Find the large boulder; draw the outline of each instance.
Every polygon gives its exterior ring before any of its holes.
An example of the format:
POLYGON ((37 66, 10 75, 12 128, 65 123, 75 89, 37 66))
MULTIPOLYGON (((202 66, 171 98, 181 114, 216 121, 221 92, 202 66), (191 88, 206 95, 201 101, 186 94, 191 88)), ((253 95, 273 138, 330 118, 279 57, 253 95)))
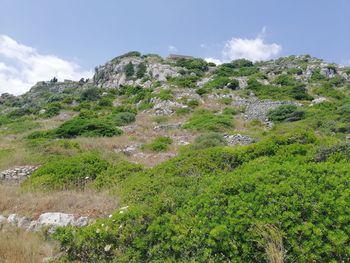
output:
POLYGON ((39 227, 44 226, 51 226, 64 227, 70 225, 72 225, 74 222, 74 215, 56 212, 47 213, 41 214, 37 222, 37 223, 39 227))

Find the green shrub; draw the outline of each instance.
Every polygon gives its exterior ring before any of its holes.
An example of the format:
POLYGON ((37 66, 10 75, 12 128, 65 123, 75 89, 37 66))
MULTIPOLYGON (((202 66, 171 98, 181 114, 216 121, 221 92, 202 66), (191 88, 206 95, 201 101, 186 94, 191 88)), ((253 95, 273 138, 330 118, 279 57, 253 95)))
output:
POLYGON ((52 104, 48 104, 46 108, 45 113, 43 115, 47 118, 54 117, 52 116, 57 116, 59 113, 61 109, 61 105, 58 103, 50 103, 52 104))
POLYGON ((225 146, 227 143, 224 138, 222 134, 220 133, 210 132, 212 133, 209 133, 203 134, 197 137, 194 142, 191 146, 192 149, 196 150, 210 148, 210 147, 225 146))
POLYGON ((298 110, 297 106, 293 105, 282 105, 277 108, 270 111, 269 110, 268 116, 269 120, 275 122, 280 122, 284 121, 288 122, 297 121, 303 119, 305 116, 305 112, 300 110, 298 110))
POLYGON ((194 109, 195 108, 199 106, 199 101, 196 99, 192 99, 187 102, 187 106, 194 109))
POLYGON ((186 129, 208 132, 212 131, 217 132, 223 131, 234 127, 233 120, 232 116, 226 115, 217 115, 209 111, 203 110, 202 111, 198 111, 194 113, 191 119, 186 123, 182 126, 186 129))
POLYGON ((163 152, 168 150, 170 145, 173 143, 173 140, 169 137, 160 136, 160 137, 155 138, 151 143, 142 145, 142 149, 144 150, 148 150, 156 152, 163 152))
POLYGON ((85 187, 87 183, 92 181, 101 173, 106 170, 109 166, 108 162, 104 161, 96 153, 85 153, 75 156, 52 161, 42 166, 32 174, 30 178, 25 181, 22 185, 24 188, 43 191, 59 190, 76 189, 81 189, 85 187))
POLYGON ((238 113, 237 109, 233 108, 229 108, 228 107, 224 108, 224 109, 222 113, 225 115, 237 115, 238 113))
POLYGON ((182 76, 169 79, 169 83, 176 86, 183 88, 195 88, 196 86, 196 84, 199 79, 199 77, 198 76, 188 75, 184 75, 186 76, 182 76))
POLYGON ((112 107, 113 105, 113 101, 112 99, 107 97, 104 97, 100 99, 98 103, 99 106, 104 107, 112 107))
POLYGON ((239 84, 238 80, 234 79, 231 79, 227 77, 217 77, 214 79, 206 83, 203 88, 208 90, 213 89, 220 89, 226 87, 233 90, 239 88, 239 84))
POLYGON ((158 99, 159 97, 160 99, 165 101, 166 100, 172 100, 174 97, 171 90, 169 89, 162 89, 157 95, 158 99))
POLYGON ((137 69, 136 76, 138 79, 142 79, 144 76, 146 72, 147 68, 145 64, 146 63, 140 63, 137 69))
POLYGON ((135 121, 136 114, 129 112, 121 112, 119 113, 113 114, 107 118, 112 121, 110 122, 117 126, 124 126, 131 123, 135 121))
POLYGON ((96 87, 90 87, 82 92, 81 96, 81 100, 84 101, 97 101, 100 97, 100 89, 99 89, 96 87))
POLYGON ((189 59, 178 59, 176 62, 176 66, 183 67, 192 72, 196 73, 197 75, 201 75, 208 70, 208 64, 205 60, 197 58, 191 58, 189 59))
POLYGON ((188 114, 192 111, 191 110, 190 108, 177 108, 176 111, 175 110, 176 115, 180 116, 188 114))
POLYGON ((132 77, 135 73, 134 66, 132 63, 133 62, 129 62, 124 68, 124 72, 127 78, 128 78, 132 77))

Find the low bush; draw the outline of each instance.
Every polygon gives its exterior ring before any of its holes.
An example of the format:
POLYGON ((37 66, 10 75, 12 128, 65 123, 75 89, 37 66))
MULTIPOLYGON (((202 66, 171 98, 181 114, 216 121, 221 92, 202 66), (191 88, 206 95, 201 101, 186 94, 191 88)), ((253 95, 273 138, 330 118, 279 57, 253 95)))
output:
POLYGON ((223 131, 228 129, 232 129, 234 126, 233 120, 232 116, 221 114, 215 114, 209 111, 203 110, 194 113, 192 117, 187 123, 185 123, 183 127, 186 129, 196 130, 199 131, 208 132, 212 131, 217 132, 223 131))
POLYGON ((96 153, 85 153, 75 156, 52 161, 45 164, 33 173, 21 186, 27 189, 45 191, 74 189, 83 189, 86 185, 97 177, 101 173, 106 170, 109 166, 108 162, 104 161, 96 153))
POLYGON ((96 100, 100 99, 101 95, 100 93, 101 93, 100 89, 96 87, 90 87, 82 92, 81 96, 81 100, 84 101, 98 101, 96 100))
POLYGON ((169 146, 173 143, 173 140, 169 137, 160 136, 160 137, 155 138, 151 143, 142 145, 142 149, 144 150, 148 150, 156 152, 163 152, 169 150, 169 146))
POLYGON ((212 132, 210 133, 203 134, 197 137, 194 142, 191 146, 191 149, 197 150, 202 149, 211 148, 209 147, 225 146, 227 143, 224 138, 223 135, 224 134, 212 132))
POLYGON ((131 123, 135 121, 136 117, 135 119, 136 115, 134 113, 128 112, 118 112, 120 113, 113 114, 107 117, 107 119, 111 121, 111 123, 112 123, 117 126, 124 126, 131 123))
POLYGON ((281 122, 285 121, 288 122, 297 121, 303 119, 305 116, 305 112, 301 110, 298 110, 297 106, 293 105, 282 105, 277 108, 270 111, 267 115, 270 121, 277 122, 281 122))

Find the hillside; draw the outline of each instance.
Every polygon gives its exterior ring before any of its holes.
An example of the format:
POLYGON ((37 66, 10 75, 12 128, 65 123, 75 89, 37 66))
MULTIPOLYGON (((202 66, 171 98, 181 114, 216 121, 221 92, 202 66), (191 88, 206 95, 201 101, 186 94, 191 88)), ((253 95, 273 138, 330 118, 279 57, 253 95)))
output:
MULTIPOLYGON (((2 93, 0 102, 0 237, 12 234, 14 225, 29 231, 30 236, 43 246, 50 244, 52 251, 44 253, 46 257, 63 262, 327 262, 350 262, 349 200, 350 158, 350 68, 326 62, 308 55, 286 57, 275 60, 255 63, 242 59, 218 65, 196 58, 163 58, 155 54, 143 55, 138 52, 129 52, 95 68, 94 79, 60 82, 55 79, 37 84, 20 97, 2 93), (64 226, 51 228, 52 224, 44 223, 43 213, 58 212, 71 216, 64 226)), ((25 230, 17 239, 27 238, 25 230)))

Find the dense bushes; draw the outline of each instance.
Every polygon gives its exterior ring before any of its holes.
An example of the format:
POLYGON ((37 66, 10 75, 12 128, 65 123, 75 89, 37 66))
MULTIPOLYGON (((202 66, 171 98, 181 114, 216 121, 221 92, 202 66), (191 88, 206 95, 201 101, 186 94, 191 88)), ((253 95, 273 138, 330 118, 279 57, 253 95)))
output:
POLYGON ((60 229, 55 235, 67 253, 67 260, 96 261, 110 261, 114 259, 127 262, 133 261, 216 262, 264 262, 268 256, 263 246, 267 246, 274 241, 271 232, 261 233, 263 229, 273 228, 282 238, 282 245, 287 253, 287 257, 299 262, 319 262, 345 259, 349 257, 348 252, 350 231, 348 227, 350 215, 346 200, 350 200, 350 193, 347 189, 350 176, 350 165, 345 162, 328 162, 316 163, 312 161, 314 140, 311 134, 294 134, 267 140, 249 146, 236 149, 224 148, 213 148, 184 153, 180 156, 149 170, 134 173, 121 179, 119 187, 129 208, 115 213, 112 218, 101 220, 87 228, 77 229, 72 228, 60 229))
POLYGON ((203 110, 194 113, 191 119, 186 123, 182 126, 186 129, 190 129, 194 130, 207 132, 209 131, 213 131, 217 132, 226 130, 234 127, 233 118, 232 116, 223 114, 215 114, 209 111, 203 110))
POLYGON ((298 110, 297 106, 293 105, 282 105, 277 108, 270 111, 269 110, 268 116, 269 120, 275 122, 280 122, 285 121, 289 122, 296 121, 303 119, 305 115, 305 112, 301 110, 298 110))
MULTIPOLYGON (((250 78, 248 81, 248 89, 252 90, 255 94, 257 96, 262 99, 285 99, 308 100, 314 99, 307 93, 307 89, 299 83, 294 83, 294 85, 288 86, 290 85, 284 86, 285 85, 280 86, 272 85, 264 85, 254 78, 250 78)), ((282 78, 277 81, 280 83, 292 84, 289 82, 290 78, 286 75, 282 78)))
POLYGON ((85 185, 96 178, 97 176, 108 168, 108 163, 100 158, 96 153, 85 153, 84 154, 57 160, 48 163, 42 166, 32 174, 30 178, 24 182, 23 187, 30 189, 49 191, 54 190, 79 189, 84 188, 85 185))
POLYGON ((215 78, 204 85, 203 88, 208 90, 213 89, 221 89, 226 87, 230 89, 235 90, 238 88, 239 88, 239 84, 238 80, 234 79, 231 79, 227 77, 217 77, 215 78))

